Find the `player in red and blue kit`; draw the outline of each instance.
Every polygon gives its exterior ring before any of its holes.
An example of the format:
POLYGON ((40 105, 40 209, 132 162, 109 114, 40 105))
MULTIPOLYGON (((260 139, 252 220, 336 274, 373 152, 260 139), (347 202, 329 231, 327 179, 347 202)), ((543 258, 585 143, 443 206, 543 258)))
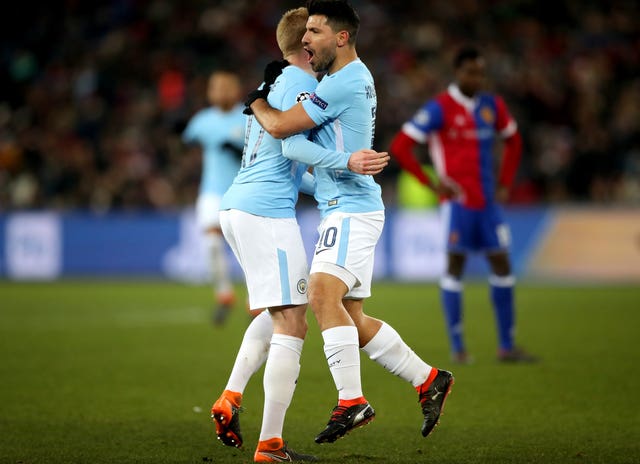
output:
POLYGON ((455 80, 446 90, 422 106, 410 121, 406 122, 393 140, 390 150, 401 167, 440 194, 447 241, 447 270, 441 281, 441 296, 454 361, 465 363, 470 362, 464 343, 462 329, 462 280, 467 252, 484 252, 493 271, 489 279, 492 301, 496 316, 499 341, 498 359, 502 361, 529 362, 536 359, 514 344, 514 289, 515 279, 512 275, 508 251, 510 232, 498 203, 506 200, 518 166, 522 145, 517 126, 501 97, 481 91, 485 75, 485 61, 476 48, 466 47, 459 51, 454 60, 455 80), (428 143, 429 151, 439 179, 434 185, 425 174, 412 149, 417 143, 428 143), (497 183, 494 174, 494 146, 497 137, 504 139, 504 148, 497 183))

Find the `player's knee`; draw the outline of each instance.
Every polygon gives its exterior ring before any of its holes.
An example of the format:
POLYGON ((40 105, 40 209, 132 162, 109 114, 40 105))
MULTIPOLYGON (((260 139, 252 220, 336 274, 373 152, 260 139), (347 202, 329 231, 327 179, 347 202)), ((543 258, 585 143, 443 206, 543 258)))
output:
POLYGON ((490 255, 489 259, 492 271, 495 275, 503 277, 511 274, 511 268, 509 258, 506 253, 501 253, 499 254, 490 255))
POLYGON ((466 256, 461 254, 449 254, 448 258, 447 271, 448 274, 458 279, 461 279, 464 269, 466 260, 466 256))
POLYGON ((326 303, 326 295, 323 294, 322 290, 315 286, 311 286, 308 291, 308 296, 309 304, 313 312, 316 313, 322 309, 326 303))
POLYGON ((308 295, 309 303, 313 311, 316 312, 321 311, 328 307, 341 303, 341 295, 336 294, 336 291, 327 286, 321 285, 313 285, 315 286, 310 286, 308 295))

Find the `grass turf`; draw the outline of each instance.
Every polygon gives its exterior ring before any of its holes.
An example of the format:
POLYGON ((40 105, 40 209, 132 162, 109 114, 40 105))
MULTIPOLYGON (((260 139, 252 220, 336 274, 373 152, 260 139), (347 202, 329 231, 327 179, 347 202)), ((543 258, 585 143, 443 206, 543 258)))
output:
MULTIPOLYGON (((317 446, 312 439, 325 425, 337 396, 322 353, 321 338, 311 313, 298 387, 285 424, 285 438, 296 451, 313 453, 328 463, 634 463, 640 461, 640 409, 634 399, 640 390, 638 330, 640 323, 640 288, 627 287, 567 288, 520 285, 517 292, 519 342, 544 359, 537 365, 500 365, 495 360, 495 328, 485 285, 468 284, 465 295, 465 325, 469 349, 477 361, 471 366, 450 366, 437 289, 433 284, 411 285, 376 283, 367 311, 389 322, 425 361, 452 370, 457 380, 438 429, 426 440, 420 434, 421 416, 413 388, 363 356, 362 367, 364 392, 378 414, 375 421, 334 444, 317 446)), ((208 288, 158 282, 61 282, 49 284, 19 284, 0 282, 0 463, 232 463, 251 462, 260 427, 262 408, 262 370, 247 387, 241 421, 246 446, 240 451, 217 443, 208 408, 223 388, 248 319, 239 304, 223 329, 211 326, 210 292, 208 288)))

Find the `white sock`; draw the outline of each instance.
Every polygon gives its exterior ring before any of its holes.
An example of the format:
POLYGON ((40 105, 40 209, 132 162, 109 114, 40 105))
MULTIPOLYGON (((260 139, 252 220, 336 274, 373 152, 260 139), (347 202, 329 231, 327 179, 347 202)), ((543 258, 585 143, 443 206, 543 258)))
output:
POLYGON ((337 389, 339 399, 353 399, 363 396, 361 385, 360 368, 359 346, 357 328, 350 326, 340 326, 324 330, 322 334, 324 341, 324 349, 327 361, 337 389))
POLYGON ((273 332, 273 324, 269 311, 263 311, 251 321, 246 330, 227 384, 226 390, 243 393, 244 390, 251 376, 260 368, 267 358, 268 353, 273 332))
POLYGON ((265 396, 262 425, 259 440, 263 441, 273 438, 282 438, 283 425, 286 412, 291 402, 300 370, 300 357, 304 339, 282 334, 273 334, 271 341, 271 346, 265 367, 263 384, 265 396))
POLYGON ((217 234, 209 233, 205 237, 205 241, 209 256, 213 282, 215 289, 218 294, 230 293, 232 290, 232 283, 229 274, 227 260, 225 254, 223 237, 217 234))
POLYGON ((415 354, 394 329, 383 321, 382 326, 372 339, 362 349, 368 354, 370 358, 378 363, 392 373, 411 383, 415 387, 417 387, 425 382, 431 370, 431 366, 427 364, 415 354))

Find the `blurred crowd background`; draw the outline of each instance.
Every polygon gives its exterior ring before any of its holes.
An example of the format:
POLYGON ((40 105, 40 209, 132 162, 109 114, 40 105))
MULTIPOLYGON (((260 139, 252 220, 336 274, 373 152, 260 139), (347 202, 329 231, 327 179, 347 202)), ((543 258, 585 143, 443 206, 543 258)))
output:
MULTIPOLYGON (((3 12, 0 55, 0 211, 43 208, 99 211, 150 209, 177 209, 194 203, 200 177, 200 152, 182 145, 180 135, 191 115, 206 105, 205 90, 208 73, 221 67, 238 71, 247 92, 259 84, 264 64, 279 57, 274 29, 283 12, 304 2, 231 0, 213 1, 126 0, 98 1, 67 0, 46 2, 26 2, 3 12)), ((487 59, 490 88, 502 94, 519 124, 524 137, 524 153, 511 202, 519 204, 576 203, 640 204, 640 3, 634 0, 541 2, 533 0, 444 0, 395 2, 354 0, 362 21, 357 50, 374 75, 379 98, 375 149, 386 150, 393 135, 424 101, 445 88, 452 76, 451 59, 459 46, 470 43, 479 46, 487 59)), ((388 206, 393 206, 397 168, 393 165, 379 176, 388 206)))

